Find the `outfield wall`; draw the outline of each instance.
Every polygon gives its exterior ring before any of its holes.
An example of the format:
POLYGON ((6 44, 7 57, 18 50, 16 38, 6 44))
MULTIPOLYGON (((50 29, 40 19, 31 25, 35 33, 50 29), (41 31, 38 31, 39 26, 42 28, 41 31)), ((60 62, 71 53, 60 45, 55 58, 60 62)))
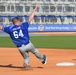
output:
MULTIPOLYGON (((30 35, 35 36, 56 36, 54 35, 58 36, 56 35, 62 35, 60 36, 65 35, 75 35, 76 37, 76 24, 40 24, 42 25, 38 24, 32 24, 34 25, 30 25, 29 28, 30 35)), ((2 31, 0 31, 0 36, 8 36, 8 34, 7 34, 2 31)))
POLYGON ((42 25, 38 24, 39 25, 33 24, 35 25, 30 25, 29 28, 29 32, 76 32, 76 24, 40 24, 42 25))
MULTIPOLYGON (((76 24, 30 24, 28 29, 30 33, 31 32, 76 32, 76 24)), ((4 24, 4 25, 1 26, 8 26, 4 24)))

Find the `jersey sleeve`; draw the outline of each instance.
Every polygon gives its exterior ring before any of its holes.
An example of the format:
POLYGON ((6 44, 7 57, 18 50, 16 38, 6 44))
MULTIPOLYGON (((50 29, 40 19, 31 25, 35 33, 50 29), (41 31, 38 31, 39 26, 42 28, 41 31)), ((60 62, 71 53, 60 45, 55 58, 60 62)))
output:
POLYGON ((2 30, 7 33, 9 33, 9 26, 3 26, 2 30))
POLYGON ((29 27, 30 23, 28 20, 27 22, 23 22, 22 25, 27 28, 29 27))

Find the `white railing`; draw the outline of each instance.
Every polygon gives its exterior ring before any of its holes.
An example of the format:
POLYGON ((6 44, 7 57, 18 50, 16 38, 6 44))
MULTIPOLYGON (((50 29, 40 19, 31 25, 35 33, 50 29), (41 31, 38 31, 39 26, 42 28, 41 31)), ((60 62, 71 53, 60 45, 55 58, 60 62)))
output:
MULTIPOLYGON (((67 4, 61 4, 63 5, 59 4, 53 4, 51 5, 41 5, 39 9, 36 13, 36 15, 76 15, 76 4, 72 4, 74 5, 70 4, 71 5, 67 4)), ((11 15, 15 15, 13 14, 20 15, 29 15, 32 11, 35 5, 18 5, 8 4, 10 5, 6 4, 2 5, 4 4, 0 4, 0 15, 4 14, 11 15)))
POLYGON ((66 3, 75 3, 76 1, 76 0, 0 0, 1 3, 61 3, 59 4, 66 3))
MULTIPOLYGON (((59 15, 63 16, 70 15, 74 15, 75 17, 76 13, 76 0, 0 0, 0 15, 4 15, 2 16, 7 15, 15 15, 13 16, 19 15, 23 16, 26 15, 30 15, 30 14, 32 11, 34 7, 37 3, 40 3, 41 5, 39 9, 36 13, 36 15, 41 16, 42 15, 46 15, 46 16, 50 15, 54 15, 58 16, 59 15)), ((76 23, 76 17, 75 19, 73 18, 74 19, 70 18, 72 19, 65 18, 65 21, 63 22, 62 23, 60 18, 57 18, 57 22, 56 19, 55 20, 56 22, 53 22, 52 19, 50 19, 47 21, 46 22, 46 17, 42 22, 42 20, 40 17, 39 20, 36 22, 35 21, 37 20, 35 19, 31 22, 33 23, 38 23, 42 24, 46 23, 51 24, 56 23, 60 24, 63 23, 67 24, 68 23, 74 23, 72 24, 76 23)), ((3 23, 7 23, 6 18, 4 21, 3 19, 3 23)), ((24 17, 23 20, 25 20, 24 17)), ((10 22, 9 22, 8 23, 12 23, 10 22)))

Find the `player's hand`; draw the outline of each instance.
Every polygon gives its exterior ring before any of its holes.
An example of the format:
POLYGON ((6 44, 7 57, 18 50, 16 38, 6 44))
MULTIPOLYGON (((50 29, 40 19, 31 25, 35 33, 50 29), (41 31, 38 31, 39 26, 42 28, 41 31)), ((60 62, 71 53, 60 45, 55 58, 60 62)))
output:
POLYGON ((40 6, 40 4, 37 4, 34 10, 36 11, 40 6))
POLYGON ((38 3, 35 8, 32 12, 30 16, 29 17, 28 21, 31 22, 33 19, 36 11, 40 6, 38 3))
POLYGON ((0 30, 2 30, 2 26, 0 26, 0 30))

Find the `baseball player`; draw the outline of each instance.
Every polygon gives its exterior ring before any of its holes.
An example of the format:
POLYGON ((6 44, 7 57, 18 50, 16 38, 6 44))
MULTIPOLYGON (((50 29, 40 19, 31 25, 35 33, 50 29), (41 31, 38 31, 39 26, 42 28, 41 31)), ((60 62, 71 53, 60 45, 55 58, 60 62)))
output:
POLYGON ((14 43, 17 47, 19 51, 23 57, 24 58, 24 62, 23 66, 27 69, 31 69, 33 68, 29 65, 30 59, 29 54, 27 53, 32 52, 43 64, 47 64, 46 63, 47 60, 46 55, 42 55, 34 46, 30 41, 28 30, 29 25, 30 23, 33 19, 36 11, 39 7, 39 5, 36 5, 35 9, 33 10, 27 21, 28 22, 25 22, 21 23, 19 18, 17 17, 15 17, 12 19, 13 25, 5 26, 0 26, 0 30, 2 30, 10 35, 10 37, 14 43))

